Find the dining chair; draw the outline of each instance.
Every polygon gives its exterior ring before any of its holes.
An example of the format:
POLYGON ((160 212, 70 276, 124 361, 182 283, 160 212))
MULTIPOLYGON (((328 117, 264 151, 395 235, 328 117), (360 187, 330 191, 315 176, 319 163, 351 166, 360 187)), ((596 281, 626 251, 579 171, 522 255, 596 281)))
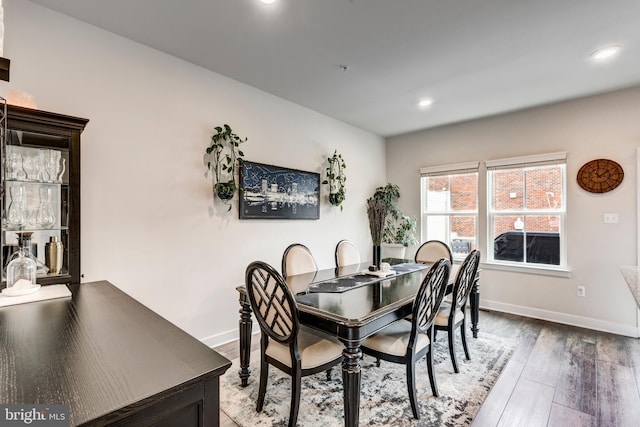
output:
POLYGON ((282 274, 285 278, 291 275, 301 274, 310 272, 317 271, 317 264, 310 250, 305 245, 298 243, 294 243, 287 247, 283 253, 282 264, 282 274))
POLYGON ((424 263, 431 264, 436 262, 441 258, 445 258, 452 262, 452 254, 451 250, 447 244, 439 240, 430 240, 423 243, 416 252, 415 257, 415 263, 424 263))
POLYGON ((400 319, 365 340, 361 346, 363 352, 379 359, 406 365, 407 384, 409 397, 414 418, 419 419, 420 414, 416 391, 415 370, 416 363, 426 355, 429 379, 433 396, 439 396, 435 375, 433 369, 433 355, 432 346, 434 330, 433 323, 445 293, 451 268, 451 264, 449 260, 442 258, 430 268, 417 293, 413 304, 411 323, 400 319))
POLYGON ((342 240, 338 242, 335 251, 335 257, 336 267, 342 267, 348 265, 360 264, 361 260, 360 255, 355 245, 351 242, 347 240, 342 240))
POLYGON ((446 330, 448 334, 449 351, 455 373, 459 373, 459 369, 455 354, 455 330, 460 325, 460 333, 464 351, 467 360, 471 360, 466 339, 466 304, 474 281, 477 273, 481 252, 473 249, 465 259, 459 269, 454 283, 451 302, 444 302, 440 307, 434 322, 434 337, 438 330, 446 330))
POLYGON ((260 353, 261 351, 259 391, 256 411, 261 412, 264 404, 268 375, 269 365, 274 366, 292 377, 289 426, 295 426, 298 416, 302 377, 325 371, 330 375, 330 368, 341 362, 344 347, 337 339, 299 324, 298 309, 293 295, 283 278, 273 267, 263 262, 257 261, 250 264, 246 270, 246 287, 252 309, 261 331, 260 353))

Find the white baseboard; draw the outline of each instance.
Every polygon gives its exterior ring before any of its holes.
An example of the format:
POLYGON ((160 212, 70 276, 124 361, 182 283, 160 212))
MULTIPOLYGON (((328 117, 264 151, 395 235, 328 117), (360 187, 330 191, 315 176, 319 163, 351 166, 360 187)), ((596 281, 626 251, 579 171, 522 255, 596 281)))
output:
MULTIPOLYGON (((621 335, 636 338, 640 337, 640 329, 634 326, 620 324, 612 322, 572 315, 556 312, 509 304, 493 301, 481 300, 480 308, 519 315, 578 327, 621 335)), ((239 339, 239 329, 232 330, 199 340, 209 347, 213 348, 232 341, 239 339)), ((253 334, 259 332, 259 329, 254 321, 254 327, 253 334)), ((481 332, 482 325, 480 321, 479 328, 481 332)))
POLYGON ((213 348, 218 346, 239 339, 239 333, 238 329, 233 329, 235 330, 228 331, 221 334, 214 335, 201 339, 200 341, 209 347, 213 348))
MULTIPOLYGON (((219 334, 213 335, 199 340, 209 347, 212 348, 234 341, 239 339, 239 329, 235 329, 219 334)), ((258 324, 254 321, 252 334, 260 332, 258 324)))
MULTIPOLYGON (((622 324, 596 319, 539 309, 509 304, 493 301, 481 300, 480 309, 486 309, 509 313, 538 319, 605 332, 636 338, 639 338, 639 329, 635 326, 622 324)), ((479 327, 480 331, 483 329, 480 321, 479 327)))

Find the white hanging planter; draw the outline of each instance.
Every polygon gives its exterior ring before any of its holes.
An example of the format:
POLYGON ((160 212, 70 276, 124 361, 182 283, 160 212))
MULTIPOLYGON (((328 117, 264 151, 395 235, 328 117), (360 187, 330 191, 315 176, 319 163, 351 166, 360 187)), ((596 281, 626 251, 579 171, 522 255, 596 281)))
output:
POLYGON ((405 259, 406 247, 401 244, 392 244, 384 243, 380 246, 382 246, 382 258, 388 258, 405 259))

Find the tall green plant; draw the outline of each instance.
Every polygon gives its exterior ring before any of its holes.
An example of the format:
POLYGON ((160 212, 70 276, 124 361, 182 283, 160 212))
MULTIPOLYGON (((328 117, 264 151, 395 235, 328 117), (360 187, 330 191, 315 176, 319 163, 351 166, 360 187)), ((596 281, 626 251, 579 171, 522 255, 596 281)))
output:
POLYGON ((373 199, 383 201, 386 207, 386 212, 385 223, 382 238, 382 243, 397 244, 401 244, 405 247, 411 245, 417 245, 418 241, 416 236, 417 220, 413 217, 404 214, 398 204, 398 200, 400 196, 399 186, 389 183, 383 187, 379 187, 374 191, 373 199))

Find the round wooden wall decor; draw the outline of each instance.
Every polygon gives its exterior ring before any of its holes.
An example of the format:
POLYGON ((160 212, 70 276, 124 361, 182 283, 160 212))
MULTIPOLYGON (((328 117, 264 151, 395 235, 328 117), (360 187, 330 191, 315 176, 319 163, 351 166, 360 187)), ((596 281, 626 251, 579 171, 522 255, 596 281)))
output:
POLYGON ((577 181, 581 188, 589 192, 596 193, 603 193, 611 191, 619 186, 623 180, 624 176, 623 168, 615 161, 607 159, 595 159, 584 164, 579 170, 577 174, 577 181))

